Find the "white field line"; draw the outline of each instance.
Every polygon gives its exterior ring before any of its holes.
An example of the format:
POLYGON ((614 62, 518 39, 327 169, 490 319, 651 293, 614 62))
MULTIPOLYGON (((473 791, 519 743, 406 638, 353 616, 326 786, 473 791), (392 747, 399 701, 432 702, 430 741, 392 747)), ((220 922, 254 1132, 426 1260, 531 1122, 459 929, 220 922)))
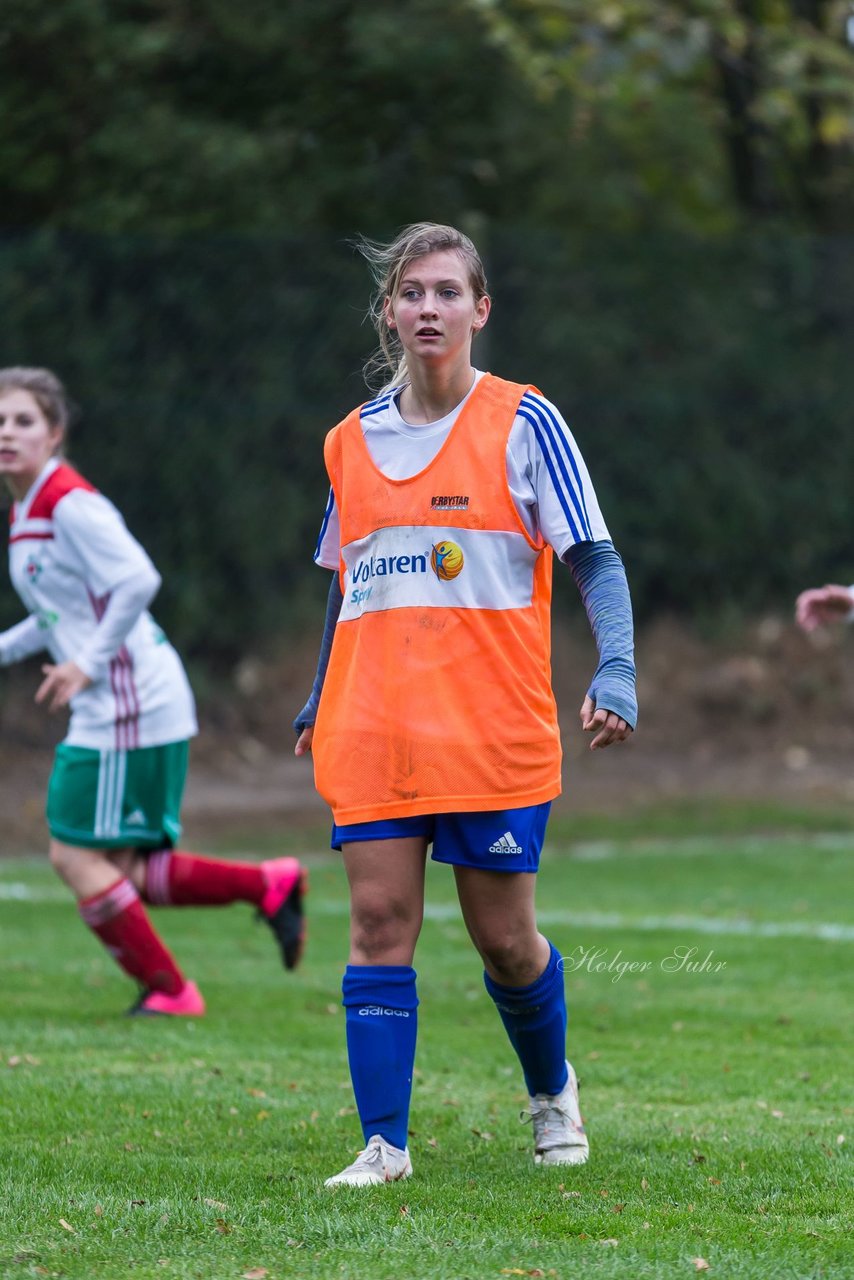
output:
MULTIPOLYGON (((854 925, 832 922, 757 921, 674 914, 634 916, 613 912, 600 913, 551 910, 542 910, 536 915, 541 924, 583 928, 649 932, 670 931, 753 938, 800 938, 836 942, 854 942, 854 925)), ((30 904, 69 902, 68 895, 59 890, 34 888, 22 882, 0 882, 0 901, 13 901, 30 904)), ((457 904, 427 903, 425 907, 425 919, 439 923, 456 921, 461 918, 457 904)), ((342 900, 314 899, 310 905, 313 914, 346 918, 349 910, 348 904, 342 900)))
MULTIPOLYGON (((571 842, 566 856, 575 861, 602 861, 616 858, 668 856, 691 857, 719 856, 734 852, 740 855, 759 856, 802 848, 807 843, 812 850, 830 853, 854 853, 854 835, 840 832, 803 835, 752 836, 748 837, 708 836, 681 838, 677 837, 649 838, 622 841, 598 840, 571 842)), ((547 854, 552 861, 563 855, 550 850, 547 854)))

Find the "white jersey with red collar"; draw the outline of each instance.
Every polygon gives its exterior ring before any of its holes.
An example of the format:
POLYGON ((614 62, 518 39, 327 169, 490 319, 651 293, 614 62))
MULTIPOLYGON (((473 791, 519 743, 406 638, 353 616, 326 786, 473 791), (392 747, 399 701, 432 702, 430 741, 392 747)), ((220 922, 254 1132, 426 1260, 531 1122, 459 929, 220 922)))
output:
MULTIPOLYGON (((27 623, 13 630, 25 632, 17 657, 46 648, 56 663, 74 660, 88 649, 114 589, 143 575, 156 584, 158 580, 148 555, 128 530, 118 510, 67 463, 51 459, 22 501, 13 504, 10 514, 10 574, 14 588, 31 615, 27 623)), ((187 739, 198 732, 193 697, 180 659, 148 612, 143 608, 130 626, 120 646, 95 674, 91 685, 72 699, 67 744, 96 749, 149 747, 187 739)))

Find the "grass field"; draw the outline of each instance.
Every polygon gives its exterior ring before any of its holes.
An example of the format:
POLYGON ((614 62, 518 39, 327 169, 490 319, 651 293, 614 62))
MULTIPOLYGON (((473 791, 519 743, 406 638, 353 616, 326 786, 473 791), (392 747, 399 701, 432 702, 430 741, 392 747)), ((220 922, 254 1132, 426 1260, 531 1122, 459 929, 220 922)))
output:
POLYGON ((544 929, 567 957, 571 1046, 591 1141, 591 1162, 581 1169, 535 1169, 530 1158, 530 1127, 519 1124, 522 1085, 455 908, 451 874, 441 867, 429 871, 429 913, 419 948, 420 1037, 411 1128, 415 1178, 389 1187, 329 1192, 321 1184, 361 1145, 346 1070, 339 988, 347 941, 346 883, 320 831, 289 837, 313 858, 310 951, 298 975, 283 974, 267 930, 253 923, 248 908, 158 912, 163 933, 206 995, 210 1015, 197 1022, 122 1019, 134 992, 87 935, 44 861, 0 861, 0 931, 4 972, 0 1001, 0 1277, 346 1278, 365 1280, 520 1276, 583 1277, 825 1278, 854 1276, 854 1128, 852 974, 854 949, 854 843, 844 815, 822 821, 780 813, 719 808, 553 827, 541 877, 540 904, 544 929))

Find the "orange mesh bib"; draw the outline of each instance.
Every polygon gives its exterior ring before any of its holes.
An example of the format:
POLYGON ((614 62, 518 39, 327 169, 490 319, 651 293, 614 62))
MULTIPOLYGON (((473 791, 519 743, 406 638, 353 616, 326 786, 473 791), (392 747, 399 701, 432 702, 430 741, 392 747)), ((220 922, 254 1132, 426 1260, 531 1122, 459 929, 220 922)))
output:
POLYGON ((560 792, 561 749, 550 672, 551 548, 529 536, 515 509, 506 478, 506 443, 525 387, 484 374, 463 409, 442 448, 429 466, 408 480, 388 480, 372 462, 356 409, 326 437, 325 458, 340 519, 342 606, 312 740, 316 785, 340 824, 438 812, 479 811, 524 806, 550 800, 560 792))

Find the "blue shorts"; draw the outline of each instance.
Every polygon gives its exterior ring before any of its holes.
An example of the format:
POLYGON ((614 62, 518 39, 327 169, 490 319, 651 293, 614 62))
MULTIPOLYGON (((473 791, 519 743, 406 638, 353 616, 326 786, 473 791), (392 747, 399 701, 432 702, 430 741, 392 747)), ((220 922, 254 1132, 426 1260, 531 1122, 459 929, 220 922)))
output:
POLYGON ((343 825, 333 824, 331 847, 339 851, 344 843, 423 835, 433 846, 432 861, 493 871, 536 873, 538 868, 551 802, 537 805, 497 811, 434 814, 343 825))

